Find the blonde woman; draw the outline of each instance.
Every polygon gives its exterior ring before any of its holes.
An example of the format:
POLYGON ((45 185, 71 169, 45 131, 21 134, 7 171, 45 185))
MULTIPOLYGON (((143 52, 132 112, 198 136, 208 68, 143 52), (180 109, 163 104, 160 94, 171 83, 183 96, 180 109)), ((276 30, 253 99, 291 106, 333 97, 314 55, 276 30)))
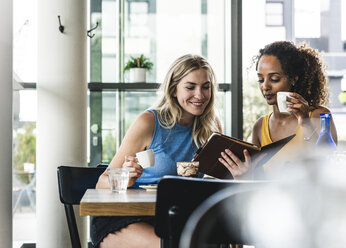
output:
MULTIPOLYGON (((215 97, 217 86, 214 73, 210 65, 203 57, 189 54, 178 58, 171 66, 161 86, 162 95, 157 105, 153 108, 146 111, 139 116, 128 130, 118 151, 108 167, 130 167, 130 180, 128 186, 157 183, 160 178, 165 175, 176 175, 176 161, 190 161, 200 145, 215 131, 222 132, 220 124, 215 115, 214 108, 215 97), (138 162, 135 156, 136 152, 153 148, 155 156, 155 165, 144 170, 138 162)), ((149 217, 98 217, 93 219, 91 229, 93 242, 102 248, 109 247, 160 247, 160 241, 154 232, 153 223, 153 218, 149 217)), ((96 188, 109 188, 107 171, 101 175, 96 188)))

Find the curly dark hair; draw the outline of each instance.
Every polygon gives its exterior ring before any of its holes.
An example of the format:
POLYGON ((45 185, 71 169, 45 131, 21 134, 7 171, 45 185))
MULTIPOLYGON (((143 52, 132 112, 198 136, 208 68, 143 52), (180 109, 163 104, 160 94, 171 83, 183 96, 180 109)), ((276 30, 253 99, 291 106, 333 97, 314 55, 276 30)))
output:
POLYGON ((298 79, 290 90, 299 94, 306 100, 307 100, 310 106, 315 108, 322 105, 326 105, 328 102, 327 79, 325 72, 326 66, 323 61, 319 52, 303 43, 296 46, 291 41, 277 41, 267 45, 262 49, 259 50, 259 54, 255 57, 256 65, 256 71, 258 68, 258 62, 263 55, 271 55, 276 57, 280 62, 283 72, 291 81, 298 77, 298 79))

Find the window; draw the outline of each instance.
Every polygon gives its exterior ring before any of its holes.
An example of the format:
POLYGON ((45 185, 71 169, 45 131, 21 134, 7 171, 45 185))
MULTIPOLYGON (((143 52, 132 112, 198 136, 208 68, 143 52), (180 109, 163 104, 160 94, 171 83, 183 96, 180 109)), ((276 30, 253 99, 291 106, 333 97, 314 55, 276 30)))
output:
POLYGON ((36 12, 37 4, 37 0, 15 0, 13 3, 13 69, 14 81, 13 104, 13 189, 12 197, 13 215, 13 247, 20 247, 21 242, 36 240, 36 222, 35 218, 36 204, 36 199, 35 188, 36 182, 35 178, 36 156, 36 108, 37 104, 36 97, 36 91, 33 89, 25 89, 19 84, 23 82, 36 82, 37 78, 37 16, 36 12))
POLYGON ((266 6, 266 25, 269 26, 283 26, 283 3, 268 3, 267 1, 266 6))
POLYGON ((277 1, 266 1, 266 3, 259 1, 243 0, 243 69, 243 84, 244 104, 243 108, 244 116, 244 138, 251 140, 251 129, 253 124, 259 117, 272 111, 270 107, 266 105, 256 83, 257 78, 255 69, 252 65, 252 57, 258 53, 259 49, 263 47, 267 44, 279 40, 291 40, 296 43, 305 42, 314 48, 323 51, 323 58, 328 65, 327 74, 329 82, 330 94, 330 102, 328 108, 331 109, 338 133, 339 143, 344 144, 346 141, 346 131, 343 127, 346 120, 345 104, 340 101, 342 98, 342 80, 345 76, 346 56, 343 46, 346 39, 344 29, 346 5, 344 1, 325 0, 277 1))
MULTIPOLYGON (((202 55, 206 57, 215 71, 219 83, 230 83, 225 81, 226 70, 224 61, 226 56, 231 56, 225 54, 225 47, 229 43, 225 39, 224 31, 225 27, 225 1, 195 0, 188 1, 180 0, 176 1, 164 0, 125 0, 116 1, 104 0, 98 3, 92 0, 90 18, 91 26, 95 26, 96 22, 102 23, 100 29, 90 43, 90 83, 102 82, 105 88, 107 83, 128 83, 128 74, 122 71, 124 65, 129 57, 144 54, 154 63, 154 68, 147 76, 147 82, 157 84, 162 82, 169 67, 174 60, 180 56, 189 53, 202 55)), ((100 129, 96 134, 91 132, 90 145, 90 164, 96 164, 102 161, 107 163, 114 155, 127 129, 139 114, 152 105, 156 99, 155 87, 150 90, 137 89, 129 90, 108 90, 101 92, 90 91, 90 125, 96 124, 100 129)), ((226 95, 221 91, 218 98, 219 104, 223 107, 226 95)), ((220 112, 221 120, 224 120, 225 113, 220 112)))

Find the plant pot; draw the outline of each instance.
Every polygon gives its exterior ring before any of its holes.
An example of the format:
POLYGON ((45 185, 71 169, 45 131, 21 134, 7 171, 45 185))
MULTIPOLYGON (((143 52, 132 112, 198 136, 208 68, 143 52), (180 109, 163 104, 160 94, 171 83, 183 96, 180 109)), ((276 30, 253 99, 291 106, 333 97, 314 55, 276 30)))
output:
POLYGON ((131 68, 129 71, 129 82, 137 83, 141 83, 146 82, 146 69, 144 68, 131 68))

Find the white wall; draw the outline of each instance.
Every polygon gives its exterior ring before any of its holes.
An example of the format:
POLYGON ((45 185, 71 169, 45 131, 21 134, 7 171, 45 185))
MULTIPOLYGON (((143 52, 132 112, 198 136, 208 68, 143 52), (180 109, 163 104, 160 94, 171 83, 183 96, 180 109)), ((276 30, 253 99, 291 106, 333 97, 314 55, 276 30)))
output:
MULTIPOLYGON (((36 212, 37 220, 37 248, 53 248, 70 247, 70 240, 63 205, 59 202, 57 179, 57 167, 63 165, 86 166, 87 162, 87 54, 86 50, 87 36, 87 1, 81 0, 72 1, 68 0, 51 1, 43 0, 38 0, 38 67, 37 94, 38 98, 37 125, 37 208, 36 212), (65 28, 64 34, 59 31, 58 15, 60 15, 61 21, 65 28)), ((86 225, 81 221, 80 236, 86 246, 86 225)), ((76 217, 80 216, 77 211, 76 217)))

